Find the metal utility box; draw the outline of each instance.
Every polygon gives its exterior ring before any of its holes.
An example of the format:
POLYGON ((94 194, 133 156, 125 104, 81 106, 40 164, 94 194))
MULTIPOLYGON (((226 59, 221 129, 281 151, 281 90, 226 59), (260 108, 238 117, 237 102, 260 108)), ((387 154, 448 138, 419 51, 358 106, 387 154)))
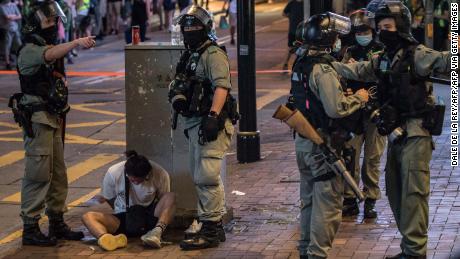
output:
MULTIPOLYGON (((125 80, 126 100, 126 132, 127 150, 132 149, 163 166, 170 173, 171 183, 171 190, 176 193, 177 208, 175 224, 182 225, 187 224, 190 218, 196 216, 197 195, 189 170, 188 144, 183 132, 183 124, 180 115, 176 131, 171 131, 171 121, 172 113, 168 98, 168 87, 175 74, 175 67, 184 49, 184 46, 174 46, 169 43, 145 43, 138 45, 126 45, 125 50, 125 66, 126 76, 125 80)), ((225 185, 226 167, 224 158, 222 167, 221 176, 225 185)))

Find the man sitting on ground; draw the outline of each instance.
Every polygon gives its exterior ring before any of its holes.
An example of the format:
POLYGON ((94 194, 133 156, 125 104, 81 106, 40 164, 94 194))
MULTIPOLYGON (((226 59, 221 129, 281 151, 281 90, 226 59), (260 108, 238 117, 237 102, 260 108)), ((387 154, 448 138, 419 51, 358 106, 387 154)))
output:
POLYGON ((109 252, 118 248, 126 247, 127 243, 127 236, 140 236, 144 244, 156 248, 161 248, 161 236, 168 224, 172 221, 175 210, 175 197, 174 193, 170 192, 170 183, 168 173, 159 165, 149 160, 135 151, 126 151, 127 160, 116 164, 109 168, 104 178, 102 186, 101 195, 99 198, 101 203, 106 201, 114 210, 114 214, 103 213, 92 211, 85 213, 82 218, 83 223, 88 229, 90 233, 98 239, 98 245, 109 252), (127 186, 129 203, 127 215, 126 211, 126 205, 125 186, 127 186))

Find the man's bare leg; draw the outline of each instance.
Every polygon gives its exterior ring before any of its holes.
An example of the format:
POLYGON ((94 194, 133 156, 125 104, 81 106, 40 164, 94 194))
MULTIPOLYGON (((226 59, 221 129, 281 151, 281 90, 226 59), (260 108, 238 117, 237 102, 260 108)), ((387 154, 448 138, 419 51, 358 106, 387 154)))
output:
POLYGON ((118 228, 120 224, 120 220, 113 215, 99 212, 90 211, 86 213, 82 216, 82 221, 92 235, 97 238, 107 233, 114 234, 118 228))
POLYGON ((91 211, 84 214, 82 218, 83 223, 88 229, 92 235, 98 239, 98 243, 104 250, 111 251, 123 247, 127 246, 127 240, 126 235, 122 234, 115 236, 111 235, 116 232, 121 222, 116 217, 112 215, 99 212, 93 212, 91 211))

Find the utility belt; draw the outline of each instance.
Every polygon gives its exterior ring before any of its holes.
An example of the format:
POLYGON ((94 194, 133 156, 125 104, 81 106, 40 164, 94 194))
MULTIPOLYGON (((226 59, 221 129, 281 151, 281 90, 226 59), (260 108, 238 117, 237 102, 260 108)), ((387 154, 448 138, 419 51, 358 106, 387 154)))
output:
POLYGON ((371 122, 375 123, 379 134, 383 136, 389 136, 390 142, 398 141, 408 135, 402 127, 402 126, 408 119, 417 118, 422 119, 422 125, 432 136, 438 136, 442 134, 443 122, 444 122, 445 106, 443 101, 439 100, 437 104, 425 109, 410 113, 399 113, 396 109, 388 105, 384 105, 373 112, 371 116, 371 122))
POLYGON ((22 127, 26 135, 30 138, 34 138, 34 135, 32 127, 32 122, 31 120, 33 113, 38 112, 44 111, 53 114, 59 115, 61 116, 67 113, 71 109, 68 105, 63 109, 53 106, 47 103, 37 104, 26 104, 26 105, 19 103, 24 94, 22 93, 15 93, 9 98, 8 107, 12 109, 13 114, 15 122, 19 124, 20 127, 22 127))
POLYGON ((437 136, 441 135, 443 127, 445 111, 445 107, 444 103, 439 103, 430 108, 419 112, 413 115, 411 114, 402 114, 403 122, 404 122, 411 118, 417 118, 422 119, 422 127, 429 131, 430 135, 437 136))

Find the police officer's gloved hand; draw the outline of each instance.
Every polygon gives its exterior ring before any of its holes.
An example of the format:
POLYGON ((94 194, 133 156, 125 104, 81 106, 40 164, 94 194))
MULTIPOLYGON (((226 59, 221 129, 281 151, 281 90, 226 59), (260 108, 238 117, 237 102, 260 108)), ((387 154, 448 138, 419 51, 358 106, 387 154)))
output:
POLYGON ((218 116, 215 112, 211 112, 208 116, 204 118, 201 125, 201 129, 203 133, 204 137, 207 142, 211 142, 216 140, 218 136, 219 129, 219 125, 218 116))

